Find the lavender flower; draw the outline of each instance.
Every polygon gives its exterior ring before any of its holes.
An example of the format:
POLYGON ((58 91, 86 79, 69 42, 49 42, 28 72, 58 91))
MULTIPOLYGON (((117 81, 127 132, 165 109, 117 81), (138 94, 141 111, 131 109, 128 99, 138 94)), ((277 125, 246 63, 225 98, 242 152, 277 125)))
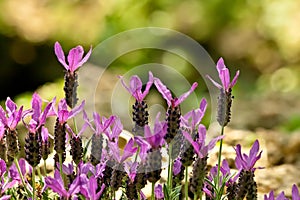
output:
POLYGON ((128 178, 126 181, 126 193, 127 199, 132 200, 138 199, 137 176, 137 171, 138 163, 136 162, 127 161, 126 163, 125 161, 125 167, 124 167, 127 174, 128 178))
POLYGON ((239 171, 239 179, 238 183, 237 198, 239 199, 243 199, 247 194, 247 198, 253 199, 257 199, 257 187, 256 183, 254 179, 254 172, 257 168, 254 168, 256 161, 260 159, 262 152, 261 150, 259 153, 259 143, 257 139, 250 150, 249 155, 243 154, 241 152, 241 145, 238 144, 235 149, 237 155, 235 161, 236 166, 239 171))
POLYGON ((233 87, 236 83, 239 75, 239 71, 237 71, 232 81, 230 83, 230 76, 229 69, 225 66, 223 58, 220 58, 217 63, 216 67, 221 81, 221 85, 215 81, 208 75, 207 76, 216 87, 220 89, 220 95, 218 99, 218 111, 217 120, 221 126, 225 126, 230 122, 232 98, 231 93, 233 87))
POLYGON ((6 161, 7 157, 7 148, 6 143, 5 132, 5 128, 3 124, 1 122, 0 125, 0 158, 5 161, 6 161))
POLYGON ((8 97, 5 104, 6 106, 6 113, 4 110, 0 105, 0 124, 3 123, 0 126, 3 126, 1 131, 2 135, 1 140, 1 157, 2 159, 6 159, 6 151, 7 153, 9 161, 10 164, 13 159, 13 158, 17 156, 20 150, 18 138, 18 134, 16 128, 18 124, 21 119, 21 117, 23 110, 23 106, 20 107, 18 111, 17 106, 9 97, 8 97), (5 146, 5 141, 4 139, 6 136, 6 144, 5 146), (7 152, 6 150, 7 147, 7 152))
POLYGON ((45 180, 46 188, 50 188, 53 192, 57 193, 62 198, 71 199, 69 198, 73 197, 80 192, 81 185, 80 180, 80 176, 77 176, 71 184, 69 185, 68 190, 65 188, 63 180, 58 170, 56 169, 54 173, 54 178, 50 177, 46 177, 45 180))
POLYGON ((65 87, 64 85, 65 96, 68 106, 72 108, 76 105, 78 99, 77 98, 77 88, 78 84, 77 80, 78 78, 77 71, 89 58, 92 52, 92 47, 84 57, 83 56, 84 51, 82 46, 78 46, 70 50, 67 58, 68 62, 68 64, 66 63, 65 56, 63 50, 61 46, 57 41, 54 46, 55 55, 57 56, 58 60, 64 67, 66 71, 65 76, 65 87))
POLYGON ((124 163, 123 163, 126 159, 130 157, 137 151, 137 147, 134 147, 134 140, 132 139, 130 139, 124 148, 123 154, 121 157, 120 152, 120 150, 117 142, 111 142, 109 143, 111 152, 114 159, 115 159, 116 163, 113 168, 113 170, 110 184, 113 191, 115 191, 121 186, 122 182, 123 181, 119 181, 122 180, 125 175, 123 172, 124 170, 124 163))
POLYGON ((87 174, 82 174, 81 173, 80 178, 83 181, 81 182, 86 182, 86 184, 81 185, 80 189, 80 193, 87 199, 92 200, 96 200, 100 199, 101 196, 105 188, 105 186, 106 185, 102 184, 100 190, 98 190, 98 186, 97 179, 93 176, 92 176, 88 178, 86 175, 87 174))
POLYGON ((0 186, 1 191, 0 192, 0 196, 2 196, 4 200, 5 199, 10 199, 6 197, 10 197, 10 195, 3 195, 6 191, 8 189, 14 187, 15 184, 17 184, 17 180, 9 180, 5 182, 5 178, 7 167, 6 169, 6 164, 4 160, 0 159, 0 184, 1 188, 0 186))
MULTIPOLYGON (((16 183, 20 185, 23 185, 22 180, 15 164, 14 162, 10 168, 9 167, 8 178, 12 180, 11 184, 15 184, 16 183)), ((21 158, 18 162, 18 163, 20 167, 21 173, 23 177, 30 177, 32 172, 32 166, 28 164, 28 163, 25 159, 21 158)), ((24 179, 27 188, 32 191, 32 187, 31 186, 28 182, 26 178, 25 181, 24 179)))
POLYGON ((50 153, 50 142, 48 138, 49 137, 49 133, 47 128, 46 127, 42 127, 41 130, 41 142, 40 140, 41 144, 40 143, 41 147, 41 156, 44 161, 48 158, 48 156, 50 153))
POLYGON ((154 80, 153 75, 150 71, 149 74, 149 79, 146 85, 144 92, 142 92, 142 83, 141 79, 137 76, 135 75, 131 77, 129 87, 126 85, 122 76, 119 76, 120 79, 122 84, 130 94, 134 97, 136 101, 134 105, 133 106, 133 113, 132 111, 133 116, 133 120, 135 123, 133 130, 134 133, 141 136, 143 135, 143 128, 147 123, 148 125, 148 117, 147 104, 145 100, 144 99, 149 92, 154 80))
POLYGON ((163 200, 164 199, 164 195, 163 191, 162 186, 163 185, 159 184, 155 187, 154 194, 155 192, 155 199, 158 200, 163 200))
MULTIPOLYGON (((172 143, 171 142, 179 132, 180 124, 181 111, 180 110, 180 105, 195 89, 198 85, 195 81, 189 91, 183 94, 178 98, 177 97, 173 98, 171 93, 169 89, 162 83, 160 79, 156 78, 154 78, 154 83, 158 91, 162 94, 163 98, 167 101, 168 106, 167 113, 167 134, 165 135, 165 139, 167 143, 168 144, 172 143)), ((177 153, 179 153, 181 146, 182 141, 179 140, 183 138, 181 137, 177 137, 175 142, 174 140, 173 144, 175 145, 172 149, 172 151, 177 151, 175 152, 169 152, 169 155, 173 158, 175 158, 177 153)))
POLYGON ((56 153, 54 158, 55 162, 59 162, 59 155, 61 155, 62 159, 62 163, 65 159, 66 155, 66 129, 67 121, 71 119, 77 115, 77 114, 83 110, 85 103, 85 101, 81 101, 83 102, 78 106, 74 107, 73 109, 69 111, 68 108, 67 104, 65 99, 61 99, 58 104, 57 108, 56 110, 53 106, 50 113, 50 114, 56 116, 56 122, 54 130, 54 149, 56 153))
POLYGON ((44 110, 43 112, 42 109, 42 100, 40 96, 36 93, 34 93, 32 97, 32 107, 31 109, 24 112, 23 118, 23 122, 26 127, 29 131, 25 139, 25 145, 24 150, 25 148, 26 159, 29 163, 30 165, 34 167, 38 165, 40 161, 41 157, 41 131, 46 121, 47 116, 49 111, 52 106, 52 105, 55 100, 55 98, 50 102, 47 105, 44 110), (27 125, 24 121, 24 119, 27 115, 31 115, 31 119, 27 125))
POLYGON ((145 134, 145 140, 149 143, 150 147, 150 149, 148 149, 146 161, 146 175, 148 180, 152 183, 153 183, 157 182, 160 178, 162 162, 162 156, 160 150, 161 147, 164 141, 163 138, 166 132, 166 123, 162 122, 159 121, 159 117, 160 113, 159 112, 156 118, 154 126, 153 133, 151 131, 149 125, 146 125, 144 130, 145 134))
POLYGON ((96 166, 101 160, 102 156, 103 140, 103 138, 102 133, 106 132, 110 129, 109 128, 115 120, 115 116, 112 116, 107 119, 103 116, 104 117, 100 117, 100 115, 94 111, 93 116, 94 127, 95 126, 94 128, 92 124, 91 124, 88 118, 86 116, 85 120, 93 131, 91 149, 91 153, 90 160, 92 164, 96 166))

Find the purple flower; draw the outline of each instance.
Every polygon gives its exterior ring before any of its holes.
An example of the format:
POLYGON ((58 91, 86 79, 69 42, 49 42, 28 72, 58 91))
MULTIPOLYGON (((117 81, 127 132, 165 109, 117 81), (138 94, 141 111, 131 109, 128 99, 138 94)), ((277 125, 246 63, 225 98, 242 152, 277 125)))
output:
POLYGON ((175 176, 179 174, 181 171, 182 164, 180 160, 180 158, 176 159, 174 162, 173 169, 173 173, 175 176))
POLYGON ((276 199, 275 199, 274 195, 274 191, 272 191, 269 193, 269 197, 266 195, 264 195, 264 200, 288 200, 288 198, 286 198, 284 192, 282 192, 278 195, 276 199))
POLYGON ((253 145, 251 149, 250 148, 249 156, 241 153, 241 146, 242 145, 238 144, 235 149, 236 153, 236 157, 235 162, 237 169, 241 170, 243 169, 249 171, 253 171, 253 172, 257 169, 253 167, 258 159, 259 160, 261 157, 262 151, 259 152, 259 142, 260 141, 256 140, 253 145))
MULTIPOLYGON (((11 167, 9 169, 8 177, 12 180, 10 184, 13 185, 16 183, 19 183, 17 184, 22 185, 22 181, 16 166, 14 162, 11 167)), ((32 170, 32 168, 24 158, 22 158, 18 161, 20 168, 21 172, 23 177, 30 176, 31 176, 32 170)), ((32 191, 31 185, 30 185, 26 179, 25 178, 26 187, 32 191)))
POLYGON ((299 191, 296 185, 297 184, 293 184, 292 191, 292 200, 299 200, 300 198, 299 191))
POLYGON ((138 136, 137 136, 133 139, 135 139, 135 141, 140 148, 139 154, 140 160, 141 158, 141 163, 144 164, 146 162, 147 152, 150 147, 150 146, 147 141, 145 141, 142 137, 138 136))
POLYGON ((6 113, 4 110, 0 105, 0 124, 2 123, 5 129, 6 128, 12 130, 14 130, 21 119, 22 112, 23 110, 23 106, 20 107, 18 111, 17 106, 9 97, 8 97, 5 104, 6 106, 6 113))
MULTIPOLYGON (((114 119, 113 127, 111 128, 108 126, 103 133, 108 137, 109 141, 114 142, 118 141, 118 138, 121 133, 123 130, 123 124, 121 122, 120 118, 116 117, 114 119)), ((111 121, 110 124, 112 123, 111 121)))
POLYGON ((122 85, 126 88, 131 95, 139 102, 143 101, 143 100, 147 94, 148 94, 150 89, 152 85, 154 80, 153 75, 150 71, 149 73, 149 79, 146 85, 144 92, 142 92, 142 84, 143 86, 141 79, 137 76, 135 75, 131 77, 130 81, 130 85, 129 87, 126 85, 122 76, 119 76, 119 77, 121 80, 122 85))
POLYGON ((28 110, 24 111, 24 113, 22 117, 23 121, 24 124, 31 133, 36 133, 39 128, 45 124, 46 120, 46 119, 55 99, 55 98, 50 102, 47 105, 44 110, 43 112, 42 109, 42 100, 40 96, 36 93, 34 93, 32 97, 32 101, 31 102, 32 108, 28 110), (24 121, 24 119, 27 115, 31 115, 31 119, 29 123, 27 125, 24 121))
POLYGON ((84 51, 83 47, 79 45, 77 47, 73 48, 70 50, 67 58, 68 62, 68 65, 65 60, 65 56, 62 48, 59 42, 56 42, 54 46, 55 55, 57 56, 59 62, 63 65, 66 70, 72 73, 74 72, 86 62, 89 58, 92 52, 92 48, 91 47, 87 54, 83 58, 84 51))
POLYGON ((198 128, 198 138, 195 142, 192 138, 190 134, 185 131, 182 132, 184 136, 192 145, 195 151, 200 158, 203 158, 207 156, 209 150, 213 149, 216 144, 216 142, 223 138, 225 136, 219 136, 211 140, 208 145, 205 145, 206 135, 206 129, 204 125, 200 124, 198 128))
POLYGON ((61 99, 58 104, 57 111, 52 105, 51 110, 50 109, 49 115, 53 115, 57 116, 60 123, 63 124, 74 117, 83 110, 83 109, 85 105, 85 101, 81 101, 83 102, 78 106, 74 107, 73 109, 69 111, 68 108, 67 104, 65 99, 61 99))
POLYGON ((207 106, 207 102, 205 98, 203 98, 200 103, 199 108, 191 111, 187 113, 183 116, 181 116, 181 125, 186 127, 190 129, 191 129, 191 131, 195 130, 197 125, 200 123, 205 113, 207 106))
POLYGON ((162 95, 165 100, 166 100, 169 107, 176 107, 180 105, 195 89, 198 85, 198 83, 194 83, 189 91, 183 94, 178 98, 177 97, 173 98, 171 93, 169 89, 162 83, 160 79, 156 78, 154 78, 154 83, 157 89, 162 95))
POLYGON ((91 200, 96 200, 100 199, 100 197, 103 192, 105 188, 105 184, 103 183, 99 192, 97 192, 98 188, 98 186, 97 179, 93 176, 92 176, 88 178, 86 175, 87 174, 81 174, 80 177, 82 181, 82 182, 86 182, 86 184, 81 185, 80 190, 81 193, 86 199, 91 200))
POLYGON ((14 187, 15 183, 16 185, 18 181, 16 180, 8 180, 6 183, 5 180, 6 168, 6 164, 4 160, 0 159, 0 178, 1 194, 2 194, 8 189, 14 187))
POLYGON ((129 179, 131 182, 132 183, 134 182, 137 172, 138 163, 137 162, 127 161, 123 164, 125 164, 124 167, 125 171, 127 174, 129 178, 129 179))
POLYGON ((108 119, 103 116, 101 118, 100 115, 98 113, 94 112, 93 115, 93 121, 95 126, 94 128, 87 117, 85 117, 85 120, 96 135, 100 135, 100 134, 105 132, 108 136, 109 132, 109 128, 114 122, 116 118, 115 116, 110 116, 108 119))
POLYGON ((80 192, 80 178, 78 175, 70 185, 68 191, 65 189, 62 177, 60 175, 59 171, 55 169, 54 178, 50 177, 47 177, 45 178, 46 188, 49 188, 54 192, 60 195, 60 197, 62 197, 67 198, 67 199, 80 192))
POLYGON ((163 191, 162 186, 163 185, 159 184, 155 187, 154 191, 155 195, 155 198, 161 200, 159 199, 164 199, 164 195, 163 191))
POLYGON ((130 157, 137 151, 137 147, 134 147, 134 140, 132 139, 130 139, 127 143, 125 147, 124 148, 122 156, 120 154, 120 149, 117 142, 110 142, 110 148, 112 155, 117 162, 119 163, 123 163, 126 159, 130 157))
POLYGON ((207 76, 216 87, 220 89, 224 89, 227 93, 231 87, 232 88, 236 83, 239 75, 239 69, 236 73, 231 83, 230 80, 230 76, 229 69, 225 66, 223 58, 220 58, 218 61, 216 66, 222 85, 221 85, 215 81, 208 75, 207 76))
POLYGON ((167 128, 167 124, 164 122, 160 122, 159 119, 160 113, 158 113, 156 117, 156 118, 154 126, 153 132, 151 132, 150 127, 149 125, 145 125, 144 129, 145 139, 149 144, 151 147, 151 148, 155 149, 159 148, 163 145, 164 141, 163 139, 165 134, 166 134, 167 128))

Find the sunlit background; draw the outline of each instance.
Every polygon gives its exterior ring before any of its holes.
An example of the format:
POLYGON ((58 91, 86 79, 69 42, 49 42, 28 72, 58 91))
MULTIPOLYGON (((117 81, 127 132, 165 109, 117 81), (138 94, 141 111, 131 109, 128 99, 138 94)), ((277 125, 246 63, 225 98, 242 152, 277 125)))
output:
MULTIPOLYGON (((56 95, 55 84, 62 85, 63 69, 57 61, 53 51, 53 43, 59 40, 65 50, 80 44, 87 50, 91 45, 95 46, 102 41, 120 32, 135 28, 151 26, 169 28, 184 33, 199 42, 207 51, 215 62, 220 57, 224 58, 227 66, 233 71, 240 69, 241 73, 238 85, 234 92, 235 97, 234 102, 232 127, 252 129, 259 127, 277 129, 287 132, 291 132, 300 128, 300 65, 300 1, 288 0, 185 0, 142 0, 138 1, 128 0, 112 0, 108 1, 94 0, 29 0, 25 2, 21 0, 1 0, 0 5, 0 84, 1 88, 0 99, 5 100, 7 96, 17 99, 21 102, 38 88, 46 84, 48 88, 45 92, 52 96, 56 95)), ((131 67, 151 62, 163 63, 167 60, 183 66, 187 64, 175 56, 156 50, 146 50, 131 53, 120 58, 111 67, 124 72, 131 67)), ((184 66, 179 69, 190 81, 194 80, 193 73, 186 72, 184 66)))

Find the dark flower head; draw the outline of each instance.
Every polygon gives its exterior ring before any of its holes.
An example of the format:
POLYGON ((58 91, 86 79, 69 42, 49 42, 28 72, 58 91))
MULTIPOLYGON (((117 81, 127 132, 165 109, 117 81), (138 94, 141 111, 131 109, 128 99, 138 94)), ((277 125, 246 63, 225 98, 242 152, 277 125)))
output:
POLYGON ((17 106, 9 97, 8 97, 5 104, 6 106, 6 113, 4 110, 0 105, 0 125, 1 123, 3 124, 5 128, 9 128, 10 130, 14 130, 21 119, 22 114, 23 110, 23 106, 20 107, 18 111, 17 106))
POLYGON ((224 89, 227 93, 231 87, 232 88, 236 83, 239 75, 239 69, 236 73, 231 83, 230 80, 230 76, 229 69, 225 66, 223 58, 220 58, 217 63, 216 67, 222 84, 220 84, 215 81, 208 75, 207 76, 216 87, 220 89, 224 89))
POLYGON ((154 78, 154 83, 157 89, 161 94, 165 100, 166 100, 169 107, 176 107, 180 105, 196 88, 198 85, 198 83, 194 82, 190 89, 190 90, 183 94, 179 97, 177 98, 178 97, 173 98, 171 93, 169 89, 162 83, 160 79, 156 78, 154 78))
POLYGON ((261 157, 262 151, 259 152, 259 142, 260 141, 256 140, 253 145, 251 149, 250 148, 249 156, 246 154, 242 154, 241 151, 241 146, 242 145, 238 144, 235 149, 236 153, 236 157, 235 162, 237 169, 241 170, 243 169, 249 171, 254 171, 257 169, 253 167, 258 159, 259 160, 261 157))
POLYGON ((66 62, 64 53, 62 48, 58 41, 56 42, 54 46, 55 55, 57 56, 59 62, 63 65, 66 70, 72 73, 74 72, 86 62, 89 58, 92 52, 92 48, 91 47, 87 54, 83 57, 84 51, 83 47, 79 45, 77 47, 73 48, 70 50, 67 58, 68 62, 68 65, 66 62))
POLYGON ((148 94, 151 87, 154 81, 152 72, 149 72, 149 79, 146 85, 144 92, 142 92, 142 84, 143 86, 141 79, 137 76, 136 75, 132 76, 130 80, 130 83, 129 88, 124 81, 123 77, 121 76, 118 77, 121 79, 122 86, 123 84, 124 88, 126 88, 131 95, 139 102, 143 101, 147 94, 148 94))

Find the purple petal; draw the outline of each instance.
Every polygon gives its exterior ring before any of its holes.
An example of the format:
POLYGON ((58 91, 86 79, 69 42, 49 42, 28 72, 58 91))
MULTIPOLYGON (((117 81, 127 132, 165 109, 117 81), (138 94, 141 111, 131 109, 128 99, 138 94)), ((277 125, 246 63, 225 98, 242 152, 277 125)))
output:
POLYGON ((95 199, 100 199, 101 196, 105 188, 105 184, 103 183, 100 190, 96 195, 95 199))
POLYGON ((92 52, 92 46, 91 46, 89 51, 88 52, 78 64, 78 66, 82 66, 85 62, 86 63, 90 56, 92 52))
POLYGON ((133 96, 134 95, 134 91, 129 87, 128 87, 124 81, 124 80, 123 76, 118 76, 118 77, 121 81, 121 83, 126 90, 133 96))
POLYGON ((224 135, 220 136, 219 136, 211 140, 208 145, 208 150, 212 150, 215 146, 217 142, 225 137, 224 135))
POLYGON ((173 173, 175 176, 179 174, 181 171, 182 164, 180 160, 181 159, 176 159, 174 162, 173 169, 173 173))
POLYGON ((221 57, 218 61, 216 66, 218 73, 219 75, 223 69, 227 67, 225 66, 223 58, 221 57))
POLYGON ((198 83, 194 82, 192 86, 189 91, 183 94, 175 101, 173 106, 176 107, 180 104, 194 91, 198 85, 198 83))
POLYGON ((65 123, 65 121, 66 123, 69 117, 69 112, 66 110, 60 110, 58 113, 58 119, 61 124, 65 123))
POLYGON ((163 199, 164 197, 163 188, 162 190, 162 186, 163 185, 159 184, 155 187, 154 194, 155 192, 155 197, 158 199, 163 199))
POLYGON ((257 140, 256 139, 250 150, 249 155, 249 159, 251 160, 255 158, 259 150, 259 141, 257 140))
POLYGON ((6 164, 4 160, 0 159, 0 175, 1 179, 6 172, 6 164))
POLYGON ((6 130, 4 126, 4 124, 3 126, 0 122, 0 141, 2 142, 3 142, 3 139, 5 135, 5 130, 6 130), (1 140, 2 140, 2 141, 1 141, 1 140))
POLYGON ((130 82, 130 88, 132 92, 131 93, 134 98, 139 101, 141 101, 141 97, 139 96, 141 96, 142 82, 140 78, 137 76, 135 75, 131 77, 130 82))
POLYGON ((230 85, 230 88, 232 88, 236 83, 239 76, 240 71, 238 70, 235 75, 230 85))
POLYGON ((110 140, 118 138, 123 129, 123 126, 121 122, 120 118, 116 118, 115 123, 112 129, 112 134, 108 136, 110 137, 108 138, 112 139, 110 140))
POLYGON ((192 139, 191 135, 187 132, 186 131, 182 131, 182 133, 185 138, 193 147, 195 152, 199 155, 200 153, 200 145, 192 139))
POLYGON ((32 111, 33 109, 32 119, 36 121, 37 123, 39 120, 39 119, 41 112, 42 100, 40 96, 36 93, 34 93, 32 99, 32 111))
POLYGON ((48 116, 48 113, 52 107, 53 101, 49 102, 42 113, 42 114, 39 121, 40 126, 45 124, 47 116, 48 116))
POLYGON ((7 200, 11 198, 11 195, 3 195, 0 199, 1 200, 7 200))
POLYGON ((223 68, 225 69, 221 70, 219 76, 223 86, 224 90, 226 90, 226 92, 229 88, 230 84, 230 77, 229 70, 227 68, 223 68))
POLYGON ((64 98, 60 100, 58 104, 58 111, 63 110, 68 110, 68 108, 65 98, 64 98))
POLYGON ((68 165, 63 164, 62 167, 63 173, 67 175, 69 175, 73 174, 74 168, 73 164, 72 163, 68 163, 68 165))
POLYGON ((5 105, 6 103, 6 110, 8 113, 8 115, 11 115, 17 108, 17 106, 8 96, 5 105))
POLYGON ((80 192, 80 185, 85 183, 81 183, 80 176, 77 176, 69 187, 69 189, 68 193, 69 197, 74 195, 80 192))
POLYGON ((157 89, 161 94, 163 97, 167 102, 168 106, 171 106, 172 104, 172 102, 170 102, 174 99, 173 98, 169 89, 162 83, 160 79, 156 78, 154 78, 154 83, 157 89))
POLYGON ((137 147, 133 147, 134 145, 134 140, 131 138, 127 143, 125 147, 124 148, 123 154, 121 160, 122 163, 124 161, 131 156, 137 151, 137 147))
POLYGON ((54 178, 48 177, 45 178, 46 187, 48 187, 52 189, 52 191, 57 193, 61 196, 64 197, 68 197, 68 192, 65 190, 62 179, 60 175, 58 170, 55 170, 54 178))
POLYGON ((23 110, 23 106, 21 106, 19 110, 20 111, 15 111, 13 114, 11 121, 8 126, 9 126, 11 130, 14 130, 17 126, 19 122, 21 119, 23 110))
POLYGON ((209 75, 206 75, 206 76, 217 88, 222 89, 222 86, 211 78, 209 75))
POLYGON ((1 123, 6 126, 7 126, 7 121, 6 114, 3 108, 2 107, 1 105, 0 107, 0 123, 1 121, 0 125, 1 123))
POLYGON ((70 111, 68 119, 70 119, 77 115, 78 114, 82 111, 85 105, 85 101, 81 101, 83 102, 78 106, 77 106, 70 111))
POLYGON ((282 192, 277 196, 276 200, 288 200, 285 196, 284 192, 282 192))
POLYGON ((154 81, 153 75, 152 72, 149 72, 149 79, 146 85, 145 91, 141 94, 140 99, 141 100, 143 100, 145 97, 149 92, 152 85, 154 81))
POLYGON ((200 109, 204 114, 207 108, 207 100, 204 98, 202 98, 202 99, 199 106, 200 109))
POLYGON ((57 57, 59 62, 63 65, 66 70, 69 70, 69 66, 66 64, 65 60, 65 56, 61 46, 58 42, 55 42, 54 48, 55 54, 57 57))
POLYGON ((76 47, 71 49, 69 52, 68 56, 67 60, 68 59, 69 68, 70 72, 73 72, 77 70, 80 66, 80 62, 82 59, 84 51, 82 45, 81 47, 80 45, 76 47))
POLYGON ((300 198, 299 191, 296 185, 297 184, 293 184, 292 189, 292 200, 299 200, 300 198))
POLYGON ((48 137, 49 133, 47 128, 43 126, 42 127, 41 136, 42 140, 44 143, 48 141, 48 137))

